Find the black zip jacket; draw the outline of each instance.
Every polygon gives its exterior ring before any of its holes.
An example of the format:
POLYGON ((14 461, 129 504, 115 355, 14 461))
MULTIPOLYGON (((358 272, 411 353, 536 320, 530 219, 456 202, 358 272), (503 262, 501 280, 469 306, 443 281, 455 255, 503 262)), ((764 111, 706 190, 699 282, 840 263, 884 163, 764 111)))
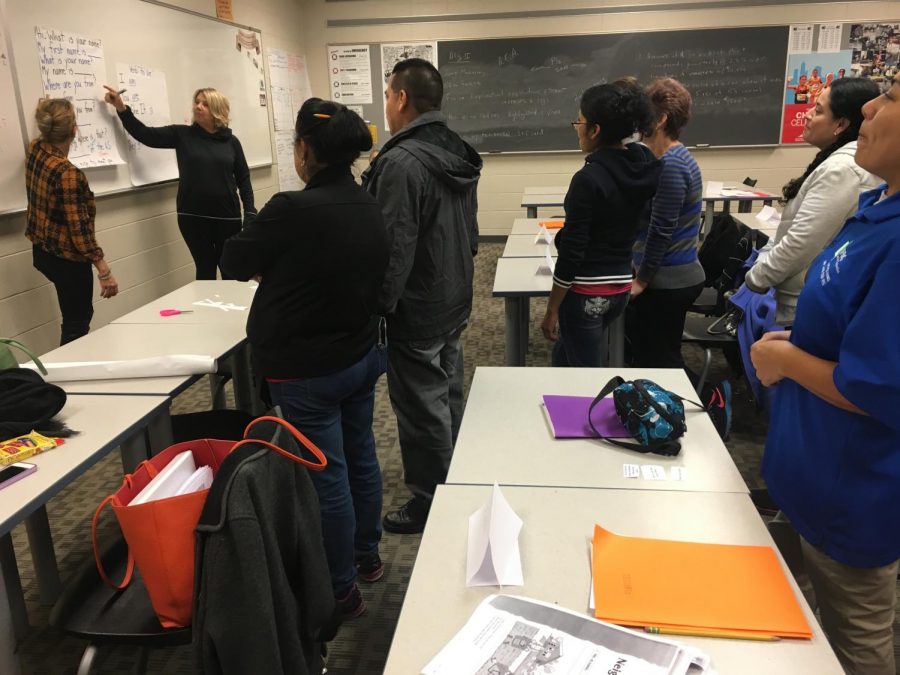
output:
POLYGON ((662 165, 645 146, 633 142, 622 149, 602 148, 587 156, 584 167, 573 176, 564 202, 565 225, 554 238, 558 253, 553 280, 557 286, 568 288, 573 284, 588 285, 622 284, 632 281, 632 249, 636 238, 641 213, 656 191, 662 165))
POLYGON ((249 168, 239 141, 227 127, 210 134, 196 124, 148 127, 135 117, 129 106, 117 114, 127 132, 138 141, 151 148, 175 149, 179 175, 179 183, 176 202, 178 214, 241 221, 241 202, 243 206, 245 225, 256 215, 249 168))
MULTIPOLYGON (((319 675, 322 671, 321 643, 333 639, 337 626, 334 602, 322 538, 318 498, 306 468, 256 443, 240 446, 225 458, 212 484, 196 529, 193 641, 198 671, 208 675, 245 675, 252 672, 270 675, 319 675)), ((272 422, 256 423, 249 433, 252 438, 267 440, 298 457, 301 451, 286 430, 272 422)))
POLYGON ((277 193, 260 212, 255 221, 226 242, 220 266, 232 277, 245 281, 259 274, 262 278, 249 313, 247 333, 260 374, 277 380, 330 375, 359 361, 377 341, 376 301, 389 259, 387 237, 379 203, 356 183, 348 168, 327 167, 311 178, 303 191, 277 193))
POLYGON ((379 299, 379 308, 387 317, 389 340, 426 340, 448 334, 468 320, 472 304, 473 256, 477 248, 477 186, 483 162, 477 152, 448 127, 442 113, 435 111, 422 114, 388 141, 375 161, 363 175, 363 185, 381 204, 391 244, 390 262, 379 299))

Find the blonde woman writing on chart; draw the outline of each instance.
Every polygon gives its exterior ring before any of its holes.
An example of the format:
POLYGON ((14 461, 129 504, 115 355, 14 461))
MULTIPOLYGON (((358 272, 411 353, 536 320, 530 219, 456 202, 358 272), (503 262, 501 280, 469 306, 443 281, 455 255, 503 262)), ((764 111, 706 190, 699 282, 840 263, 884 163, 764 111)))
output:
POLYGON ((39 102, 35 114, 40 136, 29 144, 26 161, 27 217, 26 235, 33 243, 33 264, 55 287, 62 316, 61 346, 88 333, 93 312, 93 284, 91 266, 96 267, 103 299, 117 295, 118 285, 95 238, 95 202, 85 174, 68 160, 69 149, 77 133, 75 110, 71 102, 64 99, 44 99, 39 102))
POLYGON ((126 131, 138 141, 150 147, 175 149, 179 173, 177 207, 179 228, 194 260, 197 279, 215 279, 225 239, 240 231, 242 225, 241 202, 243 206, 243 225, 250 224, 256 214, 249 169, 240 143, 229 127, 229 105, 225 96, 213 88, 198 89, 193 96, 193 121, 191 125, 171 125, 160 127, 148 127, 138 120, 116 90, 106 85, 105 100, 115 108, 126 131))

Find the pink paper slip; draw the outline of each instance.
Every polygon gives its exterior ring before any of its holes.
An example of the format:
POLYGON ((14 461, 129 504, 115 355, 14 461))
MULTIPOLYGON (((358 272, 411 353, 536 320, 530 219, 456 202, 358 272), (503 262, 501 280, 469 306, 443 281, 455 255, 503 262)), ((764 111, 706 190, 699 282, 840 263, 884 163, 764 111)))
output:
MULTIPOLYGON (((543 402, 549 417, 555 438, 587 438, 595 436, 588 423, 588 412, 594 397, 553 395, 543 395, 543 402)), ((630 435, 616 416, 613 399, 609 396, 600 401, 594 409, 591 418, 600 435, 616 438, 629 438, 630 435)))

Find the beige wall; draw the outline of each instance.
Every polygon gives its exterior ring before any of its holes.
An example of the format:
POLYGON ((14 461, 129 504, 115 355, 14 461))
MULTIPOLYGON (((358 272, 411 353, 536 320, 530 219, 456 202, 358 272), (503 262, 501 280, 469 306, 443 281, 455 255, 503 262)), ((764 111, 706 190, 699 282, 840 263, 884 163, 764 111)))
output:
MULTIPOLYGON (((468 21, 441 21, 399 24, 387 22, 377 26, 327 28, 326 21, 341 19, 503 12, 523 12, 565 8, 608 7, 624 3, 569 0, 557 3, 535 0, 446 1, 442 2, 379 0, 327 3, 322 0, 305 0, 307 57, 314 91, 325 91, 325 53, 328 44, 614 32, 833 21, 900 19, 898 2, 847 2, 798 5, 786 2, 781 6, 740 8, 750 3, 735 1, 735 8, 665 11, 665 5, 681 0, 658 2, 635 0, 623 4, 647 6, 647 11, 584 16, 468 21)), ((524 215, 519 203, 523 187, 565 185, 582 161, 578 153, 554 153, 548 154, 485 156, 485 167, 479 190, 479 218, 482 235, 506 234, 514 218, 524 215)), ((705 179, 741 182, 747 175, 759 179, 759 188, 778 192, 787 179, 801 172, 814 154, 807 147, 727 150, 708 149, 695 152, 705 179)))
MULTIPOLYGON (((107 197, 98 197, 97 236, 119 283, 120 294, 111 300, 101 300, 95 283, 95 313, 91 328, 95 329, 123 314, 192 280, 195 269, 178 230, 175 213, 175 184, 107 197)), ((24 213, 0 217, 0 336, 20 339, 42 354, 59 344, 59 312, 53 287, 33 268, 30 242, 24 237, 25 223, 24 213)), ((233 9, 235 21, 262 29, 264 46, 303 52, 302 28, 303 13, 298 0, 234 0, 233 9)), ((252 170, 252 180, 257 205, 262 206, 277 190, 277 171, 275 166, 252 170)), ((167 0, 173 5, 215 16, 214 0, 167 0)))

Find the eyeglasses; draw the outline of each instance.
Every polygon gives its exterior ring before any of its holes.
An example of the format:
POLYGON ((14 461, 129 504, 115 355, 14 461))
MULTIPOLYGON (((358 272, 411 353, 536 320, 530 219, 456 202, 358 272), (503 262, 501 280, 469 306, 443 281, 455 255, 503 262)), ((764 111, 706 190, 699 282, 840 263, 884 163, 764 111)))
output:
POLYGON ((574 126, 588 124, 588 122, 586 121, 573 121, 569 123, 574 127, 574 126))

